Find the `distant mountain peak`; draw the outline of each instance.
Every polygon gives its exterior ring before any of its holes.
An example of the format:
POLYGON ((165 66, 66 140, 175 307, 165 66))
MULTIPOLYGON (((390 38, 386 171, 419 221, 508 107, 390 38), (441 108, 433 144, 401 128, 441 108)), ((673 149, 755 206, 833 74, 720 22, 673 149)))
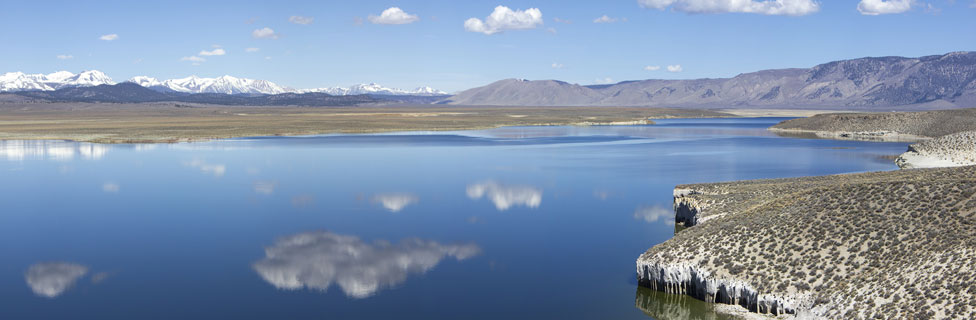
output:
POLYGON ((105 74, 96 70, 87 70, 77 74, 66 71, 59 71, 47 74, 28 74, 21 72, 10 72, 0 75, 0 92, 23 91, 50 91, 62 88, 86 86, 95 86, 103 84, 114 84, 115 82, 105 74))
MULTIPOLYGON (((318 92, 334 95, 355 95, 364 94, 434 96, 447 95, 447 93, 430 87, 424 86, 411 91, 385 87, 374 82, 366 84, 359 84, 346 88, 339 87, 311 89, 294 89, 278 85, 270 81, 235 77, 231 75, 224 75, 214 78, 207 78, 191 75, 187 77, 163 80, 147 76, 135 76, 126 81, 161 92, 202 93, 247 94, 269 94, 318 92)), ((52 91, 60 88, 94 86, 105 84, 116 84, 109 76, 99 70, 86 70, 76 74, 66 71, 58 71, 47 74, 28 74, 21 72, 9 72, 0 74, 0 92, 33 91, 52 91)))
POLYGON ((447 95, 446 92, 434 89, 428 86, 419 87, 413 90, 407 90, 385 87, 376 83, 370 83, 366 84, 362 83, 346 87, 334 87, 296 90, 299 92, 317 92, 326 93, 332 95, 359 95, 363 94, 386 95, 429 96, 436 96, 447 95))

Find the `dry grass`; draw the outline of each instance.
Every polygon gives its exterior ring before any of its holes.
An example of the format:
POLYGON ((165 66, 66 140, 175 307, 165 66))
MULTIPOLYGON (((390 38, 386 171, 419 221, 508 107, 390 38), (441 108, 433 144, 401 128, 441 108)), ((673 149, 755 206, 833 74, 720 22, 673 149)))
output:
POLYGON ((684 263, 708 270, 717 278, 738 280, 750 284, 762 294, 805 297, 807 311, 826 318, 861 319, 928 319, 939 318, 972 319, 976 314, 976 166, 955 168, 907 170, 889 172, 677 186, 687 192, 675 199, 696 206, 707 219, 699 219, 699 224, 680 232, 673 238, 647 251, 640 259, 666 263, 684 263))
POLYGON ((976 130, 976 107, 967 109, 961 109, 913 112, 852 113, 821 114, 806 118, 787 120, 771 127, 772 130, 791 132, 824 132, 847 133, 869 133, 888 132, 897 134, 932 138, 959 132, 976 130))
POLYGON ((725 117, 731 115, 713 111, 649 108, 600 107, 562 108, 540 107, 461 107, 415 106, 393 107, 338 107, 332 108, 192 106, 170 103, 124 104, 57 103, 16 103, 0 103, 0 139, 61 139, 103 143, 168 142, 254 136, 277 136, 340 133, 363 133, 424 130, 435 131, 490 128, 504 126, 553 125, 579 125, 635 123, 651 118, 725 117))

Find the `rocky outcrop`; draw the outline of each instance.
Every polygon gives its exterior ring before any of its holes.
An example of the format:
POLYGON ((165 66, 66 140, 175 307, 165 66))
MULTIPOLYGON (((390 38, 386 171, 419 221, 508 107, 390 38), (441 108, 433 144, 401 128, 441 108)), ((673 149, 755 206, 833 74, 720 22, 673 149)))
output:
POLYGON ((636 273, 640 285, 654 290, 685 295, 707 302, 740 306, 753 312, 771 315, 793 314, 804 317, 838 319, 882 318, 969 319, 976 317, 976 267, 976 172, 976 166, 911 170, 814 177, 746 181, 676 186, 675 209, 688 208, 687 221, 697 221, 693 226, 677 233, 673 238, 651 248, 636 260, 636 273))
POLYGON ((902 169, 919 168, 950 167, 961 166, 976 165, 976 131, 969 131, 943 136, 935 139, 914 144, 908 147, 908 151, 900 155, 894 162, 902 169))
POLYGON ((673 206, 675 214, 675 223, 684 227, 690 227, 698 224, 699 216, 701 209, 697 200, 688 196, 697 192, 695 190, 687 189, 678 189, 676 188, 674 192, 674 197, 673 206))
POLYGON ((710 272, 702 269, 698 266, 680 263, 670 264, 662 264, 654 259, 639 259, 637 265, 638 278, 639 284, 651 289, 673 294, 683 294, 706 302, 739 305, 753 312, 776 315, 783 314, 795 314, 796 310, 797 300, 792 297, 783 297, 774 295, 762 294, 745 282, 732 279, 726 279, 712 276, 710 272))

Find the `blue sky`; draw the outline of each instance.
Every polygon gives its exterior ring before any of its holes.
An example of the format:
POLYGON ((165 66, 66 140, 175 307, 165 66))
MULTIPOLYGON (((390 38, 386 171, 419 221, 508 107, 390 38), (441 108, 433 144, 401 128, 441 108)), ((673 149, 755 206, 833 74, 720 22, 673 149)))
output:
MULTIPOLYGON (((876 0, 873 11, 860 9, 857 1, 782 0, 766 4, 811 3, 817 8, 790 15, 779 12, 739 13, 753 9, 736 8, 724 0, 636 0, 580 1, 551 0, 455 1, 277 1, 261 3, 234 1, 7 1, 0 12, 0 72, 48 73, 59 70, 78 71, 93 69, 104 71, 118 82, 139 74, 165 79, 195 75, 211 77, 227 74, 271 81, 298 89, 372 82, 408 89, 426 84, 447 91, 461 90, 506 78, 555 79, 584 84, 638 79, 728 77, 761 69, 811 66, 836 59, 889 55, 918 56, 976 49, 976 3, 972 0, 903 0, 911 6, 898 9, 876 0), (497 6, 506 6, 527 20, 527 9, 537 8, 541 18, 515 23, 524 29, 499 28, 500 32, 488 34, 466 30, 465 21, 474 17, 484 22, 497 6), (416 17, 398 21, 406 24, 374 24, 369 18, 395 6, 416 17), (254 30, 273 29, 275 35, 257 38, 254 30), (212 51, 218 47, 226 54, 205 56, 200 51, 212 51), (288 21, 291 16, 305 17, 306 25, 288 21), (669 72, 667 67, 681 65, 680 72, 669 72), (118 35, 115 40, 101 40, 102 35, 118 35), (593 22, 606 14, 610 23, 593 22), (259 48, 257 52, 247 52, 246 48, 259 48)), ((755 9, 764 2, 753 0, 755 9)))

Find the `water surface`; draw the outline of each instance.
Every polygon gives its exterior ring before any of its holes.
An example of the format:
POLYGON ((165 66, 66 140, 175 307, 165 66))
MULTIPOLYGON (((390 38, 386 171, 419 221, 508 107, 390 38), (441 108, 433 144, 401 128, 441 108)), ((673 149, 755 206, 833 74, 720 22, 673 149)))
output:
POLYGON ((517 127, 475 131, 232 139, 208 142, 161 145, 104 145, 58 141, 0 141, 0 302, 0 318, 185 319, 238 318, 318 319, 323 318, 646 318, 650 315, 700 314, 700 304, 684 302, 661 306, 656 295, 637 290, 634 262, 639 253, 673 236, 672 189, 676 184, 896 169, 884 156, 904 152, 907 144, 795 139, 775 136, 764 130, 780 118, 662 120, 650 126, 562 127, 517 127))

